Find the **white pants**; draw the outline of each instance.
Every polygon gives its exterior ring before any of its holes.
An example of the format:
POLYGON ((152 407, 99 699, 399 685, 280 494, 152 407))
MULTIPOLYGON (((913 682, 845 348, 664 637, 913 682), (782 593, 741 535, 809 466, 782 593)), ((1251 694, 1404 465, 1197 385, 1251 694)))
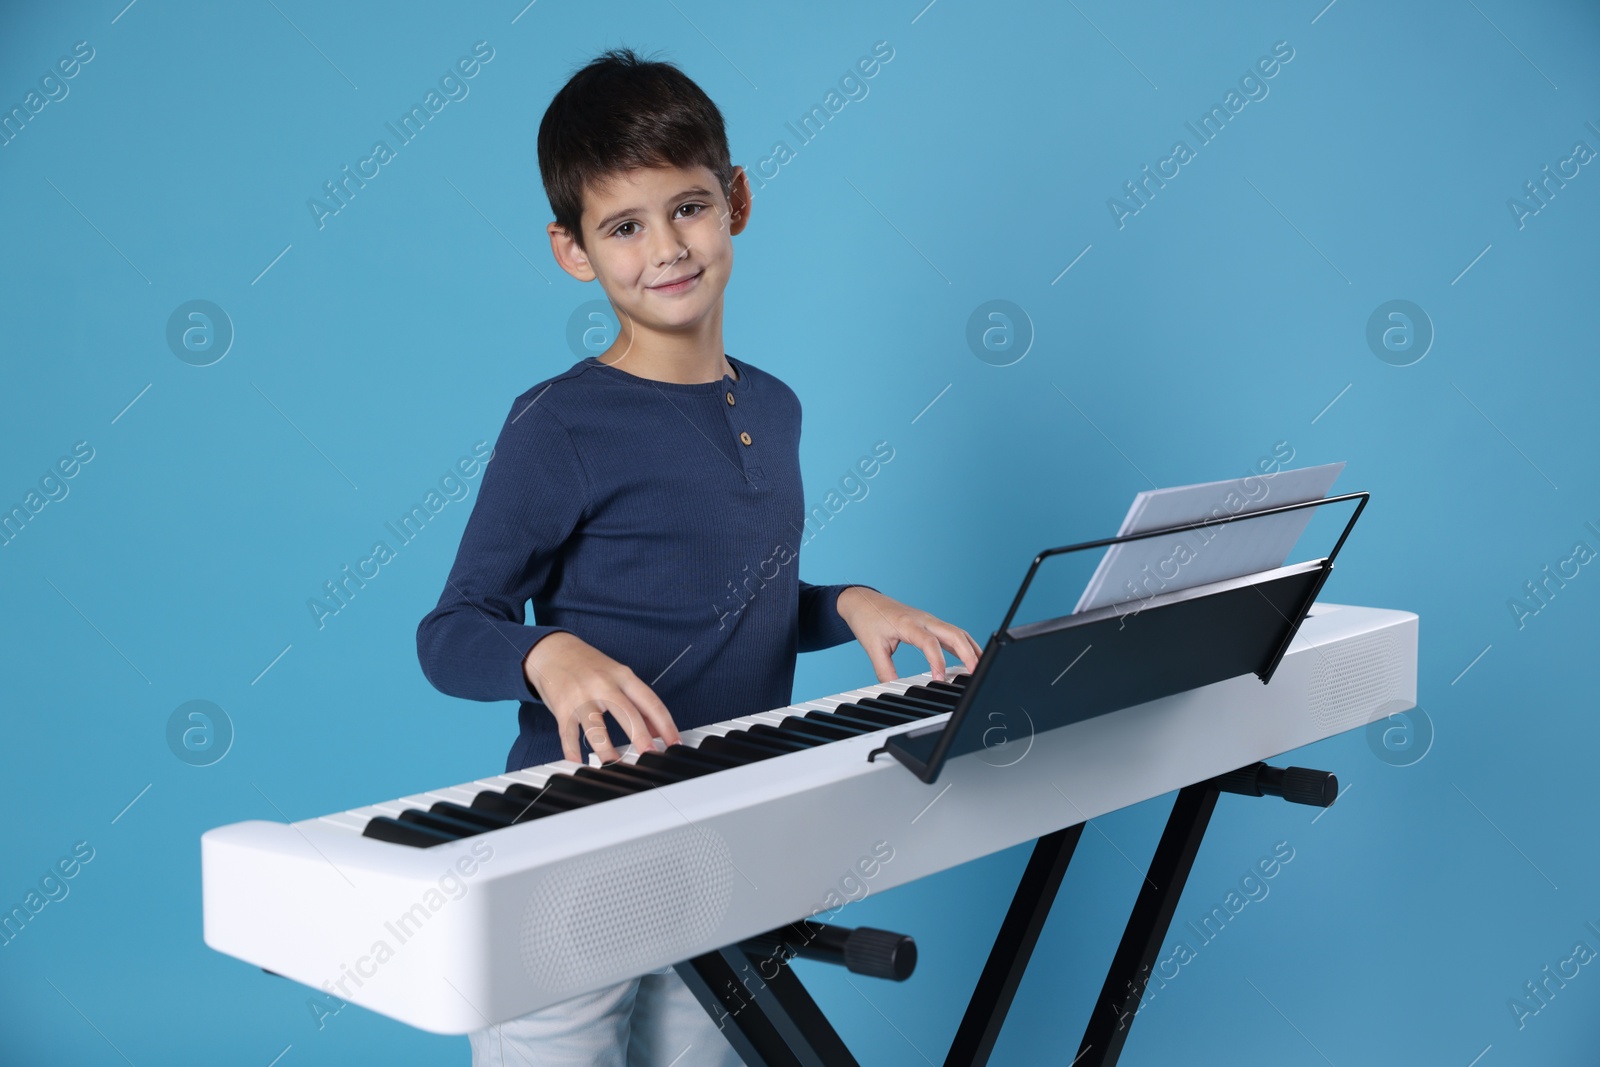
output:
POLYGON ((742 1067, 742 1063, 703 1007, 670 967, 524 1015, 508 1022, 469 1034, 473 1067, 742 1067))

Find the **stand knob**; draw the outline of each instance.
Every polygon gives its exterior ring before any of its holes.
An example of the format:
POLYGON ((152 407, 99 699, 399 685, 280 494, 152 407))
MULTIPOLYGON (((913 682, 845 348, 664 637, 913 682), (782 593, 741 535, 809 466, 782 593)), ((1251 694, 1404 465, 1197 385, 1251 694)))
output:
POLYGON ((910 936, 876 928, 863 927, 853 929, 805 920, 741 941, 740 946, 747 954, 761 958, 780 957, 784 960, 795 957, 840 965, 857 974, 903 982, 913 973, 917 960, 916 942, 910 936))
POLYGON ((1333 773, 1299 767, 1275 768, 1263 763, 1257 763, 1217 777, 1214 781, 1220 790, 1250 796, 1272 795, 1281 797, 1289 802, 1325 808, 1331 806, 1338 796, 1338 781, 1333 773))
POLYGON ((917 960, 917 951, 914 939, 910 936, 876 928, 861 927, 854 930, 844 945, 844 962, 847 969, 855 973, 903 982, 913 973, 917 960))

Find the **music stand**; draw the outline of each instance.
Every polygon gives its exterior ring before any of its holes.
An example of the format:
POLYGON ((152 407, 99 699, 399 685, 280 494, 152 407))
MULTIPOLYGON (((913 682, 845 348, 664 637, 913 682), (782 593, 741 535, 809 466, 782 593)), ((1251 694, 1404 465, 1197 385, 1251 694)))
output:
POLYGON ((1039 733, 1251 672, 1268 683, 1331 571, 1335 560, 1366 504, 1370 494, 1357 492, 1044 550, 1035 557, 1002 623, 991 637, 947 722, 892 735, 869 759, 886 750, 926 783, 934 783, 947 760, 981 750, 996 715, 1006 722, 1021 708, 1039 733), (1328 557, 1015 627, 1011 624, 1041 564, 1051 557, 1353 500, 1359 501, 1328 557))

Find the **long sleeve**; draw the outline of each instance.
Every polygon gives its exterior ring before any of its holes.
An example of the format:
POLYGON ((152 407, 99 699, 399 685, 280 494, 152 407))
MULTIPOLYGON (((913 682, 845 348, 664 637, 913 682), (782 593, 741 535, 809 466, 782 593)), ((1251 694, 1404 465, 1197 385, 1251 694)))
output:
POLYGON ((799 651, 805 652, 822 650, 848 642, 854 638, 853 632, 838 613, 837 602, 840 593, 852 584, 819 586, 799 581, 799 651))
POLYGON ((519 396, 500 433, 440 600, 417 628, 419 664, 430 683, 448 695, 483 701, 537 699, 525 680, 522 663, 528 651, 540 640, 561 627, 525 625, 525 606, 549 581, 561 549, 585 511, 589 489, 581 460, 566 429, 550 410, 519 396))

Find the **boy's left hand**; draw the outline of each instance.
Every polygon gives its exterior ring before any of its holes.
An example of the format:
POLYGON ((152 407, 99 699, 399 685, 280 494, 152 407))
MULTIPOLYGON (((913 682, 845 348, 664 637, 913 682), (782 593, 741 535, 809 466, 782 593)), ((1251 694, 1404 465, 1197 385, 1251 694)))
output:
POLYGON ((837 611, 868 654, 880 682, 890 681, 898 677, 891 655, 902 642, 911 643, 927 656, 935 680, 944 680, 946 668, 942 649, 947 649, 958 657, 968 672, 975 669, 982 650, 967 632, 924 611, 911 607, 866 587, 851 586, 841 592, 837 601, 837 611))

